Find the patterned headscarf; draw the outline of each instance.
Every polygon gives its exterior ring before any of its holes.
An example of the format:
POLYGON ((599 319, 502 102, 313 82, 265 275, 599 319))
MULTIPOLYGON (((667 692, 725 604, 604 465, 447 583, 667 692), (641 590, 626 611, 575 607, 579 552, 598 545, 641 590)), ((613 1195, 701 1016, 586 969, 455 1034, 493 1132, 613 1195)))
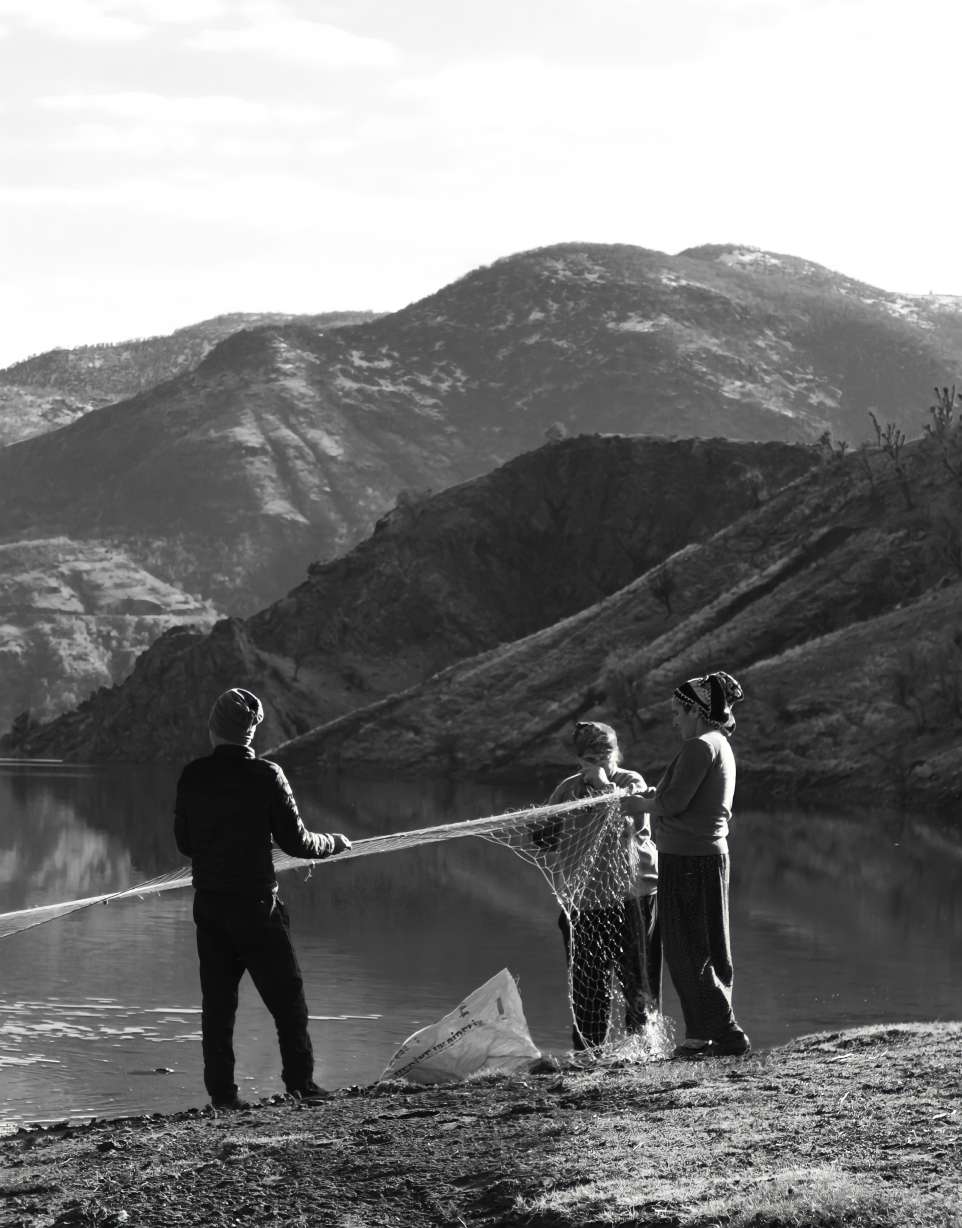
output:
POLYGON ((730 706, 743 698, 743 691, 739 683, 727 673, 719 671, 707 675, 690 679, 675 689, 672 695, 688 708, 696 708, 708 724, 729 735, 734 731, 736 724, 730 706))
POLYGON ((264 719, 264 712, 260 700, 252 692, 239 688, 233 688, 222 693, 215 702, 209 715, 209 727, 212 734, 226 742, 246 746, 251 744, 258 724, 264 719))
POLYGON ((594 764, 604 765, 612 755, 617 755, 619 750, 616 732, 610 725, 598 722, 578 722, 575 726, 572 738, 573 749, 578 758, 594 764))

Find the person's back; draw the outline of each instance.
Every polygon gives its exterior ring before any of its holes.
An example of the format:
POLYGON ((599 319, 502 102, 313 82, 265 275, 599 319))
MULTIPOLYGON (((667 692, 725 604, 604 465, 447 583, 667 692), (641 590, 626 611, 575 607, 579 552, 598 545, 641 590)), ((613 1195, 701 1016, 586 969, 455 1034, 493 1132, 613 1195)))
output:
POLYGON ((174 834, 179 850, 191 858, 197 943, 202 994, 202 1036, 205 1086, 215 1108, 242 1108, 234 1075, 233 1033, 240 979, 247 970, 275 1021, 282 1059, 282 1078, 289 1093, 303 1099, 324 1095, 313 1079, 314 1063, 302 977, 290 937, 288 912, 278 896, 272 856, 273 840, 287 853, 308 859, 328 857, 351 847, 344 835, 308 832, 304 827, 282 768, 268 760, 259 760, 250 744, 264 711, 256 695, 235 687, 219 696, 208 719, 213 752, 185 766, 176 791, 174 834))
POLYGON ((300 819, 292 792, 281 767, 271 761, 257 758, 252 747, 225 743, 215 746, 211 754, 188 764, 183 770, 178 787, 174 835, 181 851, 192 858, 193 886, 199 890, 256 896, 276 886, 272 855, 272 840, 286 853, 308 859, 329 856, 334 850, 331 836, 307 831, 300 819))

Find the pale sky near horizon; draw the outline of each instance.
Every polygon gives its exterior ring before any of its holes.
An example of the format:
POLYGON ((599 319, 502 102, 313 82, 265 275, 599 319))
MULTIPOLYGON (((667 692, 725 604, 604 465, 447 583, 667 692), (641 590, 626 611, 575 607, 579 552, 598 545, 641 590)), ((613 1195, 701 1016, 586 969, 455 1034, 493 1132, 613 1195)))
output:
POLYGON ((49 348, 163 333, 223 312, 398 309, 501 255, 560 241, 619 242, 672 252, 703 243, 737 242, 804 257, 889 290, 962 294, 958 126, 962 5, 948 0, 426 0, 0 0, 0 315, 0 367, 49 348))

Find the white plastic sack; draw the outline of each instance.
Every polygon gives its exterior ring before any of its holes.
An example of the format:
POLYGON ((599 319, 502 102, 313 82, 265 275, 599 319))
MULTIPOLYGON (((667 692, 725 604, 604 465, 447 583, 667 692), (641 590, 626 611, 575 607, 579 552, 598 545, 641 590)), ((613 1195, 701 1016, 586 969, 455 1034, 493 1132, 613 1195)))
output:
POLYGON ((516 982, 508 970, 503 969, 471 994, 453 1011, 438 1021, 416 1032, 401 1045, 384 1070, 381 1079, 403 1078, 416 1083, 434 1083, 458 1080, 480 1070, 508 1072, 527 1067, 541 1055, 531 1039, 516 982))

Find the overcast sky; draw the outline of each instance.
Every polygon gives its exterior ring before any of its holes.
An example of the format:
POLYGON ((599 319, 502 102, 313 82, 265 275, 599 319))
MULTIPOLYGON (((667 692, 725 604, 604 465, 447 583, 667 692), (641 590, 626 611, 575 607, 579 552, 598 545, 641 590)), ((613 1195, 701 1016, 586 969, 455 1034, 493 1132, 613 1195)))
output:
POLYGON ((670 252, 708 242, 739 242, 805 257, 890 290, 962 294, 960 148, 962 5, 952 0, 334 0, 0 0, 0 313, 0 366, 51 347, 161 333, 226 311, 394 310, 505 254, 558 241, 623 242, 670 252))

